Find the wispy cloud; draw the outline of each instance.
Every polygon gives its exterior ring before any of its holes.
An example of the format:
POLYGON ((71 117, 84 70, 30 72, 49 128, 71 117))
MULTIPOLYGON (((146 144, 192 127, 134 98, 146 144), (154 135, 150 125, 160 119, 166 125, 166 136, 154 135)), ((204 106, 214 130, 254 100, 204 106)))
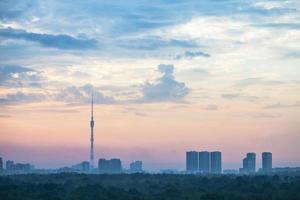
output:
POLYGON ((7 94, 4 96, 0 97, 0 105, 7 105, 22 104, 27 103, 38 102, 42 101, 46 99, 46 95, 42 93, 30 93, 18 92, 16 93, 11 93, 7 94))
POLYGON ((236 85, 239 86, 243 87, 255 85, 279 85, 286 84, 286 82, 279 80, 271 80, 263 78, 257 77, 253 78, 249 78, 243 79, 237 82, 236 85))
POLYGON ((169 39, 164 39, 160 37, 154 36, 150 36, 148 37, 132 39, 129 39, 117 41, 117 44, 121 47, 128 49, 148 50, 155 50, 168 47, 190 48, 192 48, 198 47, 198 45, 195 41, 189 40, 169 39))
POLYGON ((300 107, 300 102, 292 104, 283 104, 279 103, 268 105, 263 108, 267 109, 275 109, 290 108, 295 108, 300 107))
POLYGON ((41 82, 44 78, 41 74, 41 73, 37 71, 27 67, 24 67, 16 65, 11 65, 7 66, 0 66, 0 86, 9 87, 39 87, 41 86, 41 82))
POLYGON ((212 111, 215 111, 219 109, 219 106, 214 104, 210 104, 206 106, 203 108, 206 110, 212 111))
POLYGON ((239 93, 228 93, 226 94, 222 94, 221 97, 225 99, 232 100, 243 100, 252 102, 258 100, 259 98, 260 97, 250 95, 246 95, 239 93))
POLYGON ((265 118, 268 119, 268 118, 272 119, 275 118, 279 118, 283 115, 279 114, 271 113, 258 112, 255 112, 251 113, 247 113, 243 116, 254 118, 263 118, 261 119, 265 118))
POLYGON ((186 58, 191 59, 197 57, 206 57, 206 58, 210 57, 210 54, 204 52, 198 51, 186 51, 182 54, 180 54, 175 57, 175 59, 181 59, 186 58))
POLYGON ((267 24, 263 24, 255 25, 258 27, 263 27, 277 29, 300 29, 300 23, 265 23, 267 24))
POLYGON ((91 101, 91 96, 93 92, 94 98, 94 103, 97 104, 111 104, 116 103, 116 102, 113 97, 110 97, 106 96, 95 88, 90 84, 85 84, 87 85, 79 86, 80 87, 74 86, 70 86, 66 88, 61 90, 57 95, 56 93, 56 100, 65 102, 69 104, 89 104, 91 101))
POLYGON ((11 118, 13 116, 10 115, 0 114, 0 118, 11 118))

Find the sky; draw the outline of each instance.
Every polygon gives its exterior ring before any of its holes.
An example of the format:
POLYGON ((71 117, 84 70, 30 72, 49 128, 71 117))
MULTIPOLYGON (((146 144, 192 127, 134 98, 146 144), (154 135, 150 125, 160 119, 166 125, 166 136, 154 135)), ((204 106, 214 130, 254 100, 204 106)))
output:
POLYGON ((191 150, 222 151, 223 169, 240 168, 246 152, 257 152, 257 168, 261 167, 261 152, 270 150, 273 154, 273 164, 277 167, 300 165, 299 147, 300 133, 300 0, 158 0, 129 0, 125 1, 109 0, 64 1, 54 0, 0 0, 0 155, 5 160, 11 159, 17 162, 29 162, 40 168, 56 168, 74 164, 89 159, 90 115, 91 92, 94 92, 95 112, 95 158, 121 158, 125 169, 132 160, 142 160, 147 170, 185 169, 185 152, 191 150))

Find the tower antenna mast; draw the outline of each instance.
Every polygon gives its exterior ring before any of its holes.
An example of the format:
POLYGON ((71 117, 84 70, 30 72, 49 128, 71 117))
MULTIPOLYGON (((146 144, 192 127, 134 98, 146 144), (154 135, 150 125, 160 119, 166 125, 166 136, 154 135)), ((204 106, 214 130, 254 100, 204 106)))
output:
POLYGON ((91 141, 90 146, 90 169, 93 170, 94 160, 94 118, 93 114, 94 116, 93 109, 93 90, 92 92, 91 107, 91 119, 90 123, 91 133, 90 143, 91 141))

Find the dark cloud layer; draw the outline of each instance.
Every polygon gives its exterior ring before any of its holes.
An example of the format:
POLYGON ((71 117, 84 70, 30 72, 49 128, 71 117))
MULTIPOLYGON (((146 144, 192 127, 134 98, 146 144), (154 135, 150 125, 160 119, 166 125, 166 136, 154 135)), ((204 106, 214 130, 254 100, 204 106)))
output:
POLYGON ((20 39, 33 42, 36 42, 46 47, 50 47, 59 49, 74 50, 94 49, 98 47, 98 44, 96 40, 92 39, 75 38, 71 36, 62 34, 58 35, 44 34, 28 32, 24 30, 15 29, 9 28, 5 28, 7 29, 0 29, 0 37, 11 39, 20 39))

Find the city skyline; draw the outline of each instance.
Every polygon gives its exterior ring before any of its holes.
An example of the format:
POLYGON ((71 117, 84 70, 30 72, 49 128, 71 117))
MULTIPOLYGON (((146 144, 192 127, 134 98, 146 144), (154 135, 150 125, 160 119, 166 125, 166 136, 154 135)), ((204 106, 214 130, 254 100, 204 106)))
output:
POLYGON ((53 169, 47 168, 37 168, 31 163, 22 163, 7 159, 4 166, 4 159, 0 156, 0 171, 6 170, 8 173, 21 171, 28 172, 35 169, 39 172, 45 170, 50 170, 49 173, 59 171, 72 172, 72 170, 77 170, 87 173, 113 173, 136 172, 155 173, 160 172, 185 173, 208 174, 228 174, 228 172, 241 174, 270 173, 274 173, 286 170, 294 171, 299 169, 299 167, 294 167, 288 166, 282 167, 273 165, 273 154, 270 152, 261 152, 261 158, 257 161, 261 160, 259 167, 257 163, 256 153, 252 152, 248 152, 245 157, 241 160, 241 166, 239 170, 235 169, 223 169, 222 152, 218 151, 214 151, 210 152, 206 151, 187 151, 185 158, 185 170, 174 168, 174 167, 166 169, 162 168, 158 170, 143 170, 143 161, 139 160, 132 161, 125 167, 121 158, 114 158, 108 159, 103 157, 98 159, 98 166, 94 168, 91 161, 81 161, 80 163, 69 166, 61 166, 58 168, 53 169))
MULTIPOLYGON (((97 165, 98 158, 121 158, 126 167, 134 160, 142 160, 146 170, 168 169, 175 168, 181 170, 185 169, 185 151, 222 151, 222 169, 239 169, 248 152, 256 152, 256 166, 261 166, 260 152, 273 152, 272 165, 280 167, 288 166, 295 167, 300 166, 299 148, 300 132, 300 72, 299 68, 300 36, 299 22, 300 18, 300 2, 296 0, 256 0, 248 1, 236 0, 214 1, 210 0, 162 1, 155 2, 131 0, 125 2, 113 1, 70 1, 0 1, 0 156, 23 163, 32 162, 39 168, 56 168, 86 161, 97 165)), ((266 163, 271 162, 266 155, 266 163)))
POLYGON ((45 174, 54 173, 60 173, 64 172, 69 173, 103 174, 138 173, 146 173, 180 174, 217 175, 221 174, 228 175, 237 174, 244 175, 279 174, 299 172, 300 167, 290 167, 292 166, 279 167, 273 165, 273 156, 272 152, 261 152, 260 160, 262 161, 260 167, 256 163, 256 153, 252 152, 248 152, 242 160, 242 166, 238 169, 223 169, 222 152, 218 151, 214 151, 210 152, 206 151, 187 151, 185 161, 186 165, 185 170, 180 170, 175 168, 155 170, 144 170, 143 160, 135 160, 129 163, 129 165, 125 168, 121 158, 98 158, 98 167, 92 167, 91 162, 87 161, 82 161, 79 163, 69 166, 65 166, 54 169, 44 168, 37 168, 31 163, 22 163, 7 159, 4 166, 3 157, 0 157, 0 174, 12 174, 41 173, 45 174))

